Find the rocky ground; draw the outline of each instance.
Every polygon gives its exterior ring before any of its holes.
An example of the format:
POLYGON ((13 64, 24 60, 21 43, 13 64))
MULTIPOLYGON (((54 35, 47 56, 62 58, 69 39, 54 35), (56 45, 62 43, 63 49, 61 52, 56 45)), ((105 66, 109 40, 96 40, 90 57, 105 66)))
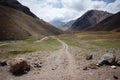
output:
MULTIPOLYGON (((76 60, 73 55, 76 51, 80 51, 78 47, 78 50, 77 48, 68 46, 65 42, 55 37, 51 37, 59 41, 62 45, 62 46, 59 50, 53 51, 44 51, 46 52, 40 51, 27 54, 18 55, 16 58, 16 59, 20 59, 21 58, 26 60, 31 66, 31 67, 30 71, 25 74, 17 76, 13 75, 9 70, 10 69, 10 65, 2 66, 0 66, 0 80, 120 80, 120 67, 118 66, 117 65, 115 69, 112 69, 110 65, 106 65, 98 67, 96 64, 97 64, 99 59, 104 55, 103 50, 99 50, 96 55, 96 53, 93 53, 91 58, 87 60, 86 61, 86 56, 82 56, 80 60, 76 60)), ((120 57, 119 52, 120 54, 120 50, 118 49, 115 54, 118 58, 120 57)), ((7 60, 8 64, 11 60, 7 60)), ((38 43, 40 42, 38 41, 37 41, 38 43)))

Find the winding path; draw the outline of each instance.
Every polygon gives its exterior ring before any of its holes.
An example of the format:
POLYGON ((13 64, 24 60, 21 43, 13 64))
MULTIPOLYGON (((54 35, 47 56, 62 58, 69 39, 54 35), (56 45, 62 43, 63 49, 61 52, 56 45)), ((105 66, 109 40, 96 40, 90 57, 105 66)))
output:
POLYGON ((46 62, 45 62, 43 67, 41 69, 40 74, 36 75, 33 76, 40 79, 38 80, 77 80, 75 76, 76 74, 75 75, 75 70, 74 70, 76 66, 75 65, 74 59, 72 55, 70 53, 68 49, 68 45, 66 43, 59 39, 53 36, 50 38, 53 38, 57 40, 62 44, 62 48, 60 50, 53 52, 56 53, 52 55, 47 58, 46 62))

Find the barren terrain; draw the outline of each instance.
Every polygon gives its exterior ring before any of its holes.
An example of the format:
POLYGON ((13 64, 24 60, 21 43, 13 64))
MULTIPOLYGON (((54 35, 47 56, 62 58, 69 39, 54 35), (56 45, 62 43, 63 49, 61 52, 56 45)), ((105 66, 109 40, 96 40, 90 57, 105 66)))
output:
MULTIPOLYGON (((114 53, 119 59, 120 55, 120 50, 119 43, 119 39, 112 39, 112 40, 114 43, 113 44, 108 42, 106 44, 106 39, 88 40, 79 40, 79 38, 75 38, 75 36, 71 35, 62 35, 58 37, 53 36, 47 37, 45 37, 39 40, 34 41, 33 43, 36 44, 41 44, 45 42, 50 39, 52 41, 51 39, 53 39, 59 42, 62 45, 59 45, 57 49, 51 50, 51 49, 46 51, 46 50, 39 50, 37 51, 24 54, 20 54, 16 55, 16 57, 14 55, 14 58, 22 58, 26 59, 31 65, 31 70, 26 74, 19 76, 15 76, 9 72, 9 64, 8 66, 0 67, 0 80, 117 80, 113 77, 116 76, 118 77, 118 80, 120 79, 120 68, 118 65, 116 69, 113 69, 109 66, 105 66, 99 67, 93 66, 93 70, 92 68, 88 68, 87 70, 83 70, 83 69, 85 66, 89 66, 92 64, 97 64, 97 62, 104 53, 110 52, 114 53), (86 60, 85 57, 86 54, 93 54, 93 59, 91 60, 86 60), (104 45, 100 45, 96 42, 98 42, 102 44, 104 43, 104 45), (37 66, 36 68, 35 64, 40 64, 40 66, 37 66), (67 36, 71 36, 69 37, 67 36), (71 37, 71 39, 69 38, 71 37)), ((9 44, 6 44, 7 45, 3 45, 4 47, 9 44)), ((51 44, 51 42, 47 43, 50 44, 51 44)), ((9 61, 11 58, 7 60, 9 61)), ((77 34, 76 34, 77 36, 79 35, 77 34)), ((81 34, 80 38, 82 36, 81 34)), ((53 49, 52 45, 51 46, 53 49)), ((54 46, 56 47, 55 44, 54 46)), ((2 42, 1 45, 2 46, 2 42)), ((10 44, 12 43, 8 43, 10 44)), ((47 49, 47 47, 45 48, 47 49)), ((89 35, 90 37, 90 34, 89 35)))

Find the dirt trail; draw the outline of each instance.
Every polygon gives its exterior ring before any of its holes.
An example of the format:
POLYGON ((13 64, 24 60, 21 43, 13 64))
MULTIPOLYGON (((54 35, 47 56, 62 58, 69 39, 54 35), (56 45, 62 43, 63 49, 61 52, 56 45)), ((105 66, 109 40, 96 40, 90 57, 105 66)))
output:
POLYGON ((68 45, 66 43, 54 36, 50 36, 52 37, 46 37, 39 41, 36 42, 40 42, 46 39, 47 38, 52 38, 58 40, 62 45, 62 46, 59 50, 55 51, 53 51, 50 55, 46 54, 45 54, 42 52, 37 52, 30 54, 25 54, 18 56, 18 58, 21 57, 27 59, 29 58, 31 60, 27 60, 31 63, 32 66, 32 64, 41 62, 41 60, 37 58, 42 57, 41 55, 43 55, 44 62, 43 60, 42 65, 42 67, 41 68, 37 68, 33 67, 30 72, 27 72, 29 73, 18 77, 16 77, 5 71, 4 69, 3 71, 0 75, 0 79, 5 80, 80 80, 76 78, 79 77, 76 73, 76 67, 75 62, 73 57, 70 53, 68 49, 69 49, 68 45), (3 78, 2 75, 4 76, 8 76, 5 78, 3 78), (41 53, 43 54, 40 54, 41 53))
POLYGON ((54 54, 48 57, 47 58, 45 62, 44 63, 43 67, 41 69, 39 74, 35 75, 34 75, 30 78, 35 78, 35 80, 77 80, 75 76, 76 75, 75 72, 75 68, 76 68, 74 60, 72 56, 68 50, 68 45, 66 43, 59 39, 53 36, 51 37, 57 40, 62 44, 62 48, 59 50, 54 52, 54 54))
POLYGON ((3 43, 5 44, 0 44, 0 46, 4 46, 9 44, 7 43, 3 43))
POLYGON ((41 39, 34 42, 38 43, 41 42, 49 38, 46 36, 41 39))

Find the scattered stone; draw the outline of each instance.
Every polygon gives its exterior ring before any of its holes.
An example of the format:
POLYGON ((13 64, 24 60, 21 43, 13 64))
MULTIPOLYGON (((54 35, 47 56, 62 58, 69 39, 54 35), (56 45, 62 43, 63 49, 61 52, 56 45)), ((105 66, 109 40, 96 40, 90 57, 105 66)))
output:
POLYGON ((41 68, 42 66, 42 64, 36 63, 34 63, 34 67, 41 68))
POLYGON ((113 65, 114 66, 111 66, 112 69, 116 69, 117 67, 113 65))
POLYGON ((42 62, 39 63, 42 64, 42 62))
POLYGON ((98 63, 100 66, 107 65, 113 65, 117 63, 115 62, 116 56, 111 53, 108 53, 104 54, 98 62, 98 63))
POLYGON ((55 70, 53 67, 52 70, 55 70))
POLYGON ((84 65, 83 70, 87 70, 88 68, 89 67, 85 66, 84 65))
POLYGON ((93 57, 93 55, 91 54, 87 55, 86 56, 86 60, 91 60, 93 57))
POLYGON ((29 71, 30 71, 30 66, 26 60, 24 59, 13 59, 12 61, 11 59, 10 66, 10 73, 11 71, 14 75, 18 76, 26 73, 29 71))
POLYGON ((5 60, 1 60, 0 62, 0 66, 6 66, 7 65, 7 61, 5 60))
POLYGON ((95 64, 99 67, 101 66, 99 64, 95 64))
POLYGON ((118 77, 114 75, 113 76, 114 79, 118 79, 118 77))

